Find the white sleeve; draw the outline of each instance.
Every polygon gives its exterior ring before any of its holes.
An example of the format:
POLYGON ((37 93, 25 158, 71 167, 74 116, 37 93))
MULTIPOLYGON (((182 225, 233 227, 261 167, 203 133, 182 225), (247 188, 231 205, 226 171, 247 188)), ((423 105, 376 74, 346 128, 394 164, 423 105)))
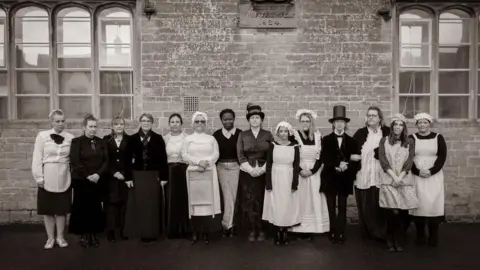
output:
POLYGON ((44 183, 43 164, 43 159, 44 143, 43 138, 42 138, 39 133, 36 138, 32 158, 32 175, 37 184, 44 183))

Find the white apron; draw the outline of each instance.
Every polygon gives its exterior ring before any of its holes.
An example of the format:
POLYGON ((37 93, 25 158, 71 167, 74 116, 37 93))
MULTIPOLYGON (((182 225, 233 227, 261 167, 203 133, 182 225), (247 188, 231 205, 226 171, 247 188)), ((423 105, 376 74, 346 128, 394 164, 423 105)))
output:
MULTIPOLYGON (((432 177, 424 178, 414 175, 417 194, 419 204, 418 208, 410 211, 410 214, 414 216, 427 217, 435 217, 444 216, 444 174, 442 169, 432 177)), ((416 166, 419 170, 432 168, 437 158, 438 142, 438 134, 434 139, 424 140, 419 140, 414 133, 415 143, 415 156, 414 161, 416 166)))

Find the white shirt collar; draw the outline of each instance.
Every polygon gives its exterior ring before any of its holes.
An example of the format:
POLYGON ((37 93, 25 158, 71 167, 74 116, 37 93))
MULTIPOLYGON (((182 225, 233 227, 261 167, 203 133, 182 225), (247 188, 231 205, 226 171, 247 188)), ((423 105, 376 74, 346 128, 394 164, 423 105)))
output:
POLYGON ((346 132, 344 130, 339 134, 335 128, 334 133, 340 136, 344 134, 346 132))
POLYGON ((234 127, 229 131, 224 128, 222 128, 222 132, 224 136, 228 139, 233 135, 236 133, 236 128, 234 127))

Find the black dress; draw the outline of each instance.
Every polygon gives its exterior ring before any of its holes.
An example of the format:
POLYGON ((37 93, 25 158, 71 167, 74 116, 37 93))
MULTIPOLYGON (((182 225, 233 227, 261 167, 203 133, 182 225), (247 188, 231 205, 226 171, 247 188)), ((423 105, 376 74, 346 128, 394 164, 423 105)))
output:
POLYGON ((131 180, 131 158, 128 158, 126 150, 128 145, 129 135, 124 134, 120 143, 118 146, 113 135, 108 135, 103 138, 108 148, 109 158, 109 164, 107 172, 105 176, 106 183, 105 184, 105 200, 106 222, 107 230, 112 231, 122 231, 124 225, 126 204, 128 193, 128 189, 125 183, 125 181, 131 180), (120 180, 113 176, 118 172, 124 176, 125 180, 120 180))
POLYGON ((73 192, 73 202, 69 225, 69 229, 70 233, 77 234, 98 233, 104 231, 104 216, 102 206, 102 202, 101 185, 106 181, 104 177, 108 167, 108 152, 107 147, 103 140, 98 137, 89 138, 83 135, 72 140, 70 155, 71 169, 73 192), (100 180, 96 183, 89 181, 87 177, 94 174, 100 175, 100 180))
POLYGON ((165 143, 162 136, 152 131, 148 143, 144 147, 140 134, 136 133, 130 138, 127 150, 128 156, 132 158, 132 173, 133 187, 129 191, 126 214, 124 233, 126 237, 158 238, 162 230, 166 218, 166 214, 163 193, 160 185, 160 181, 167 181, 169 176, 165 143))

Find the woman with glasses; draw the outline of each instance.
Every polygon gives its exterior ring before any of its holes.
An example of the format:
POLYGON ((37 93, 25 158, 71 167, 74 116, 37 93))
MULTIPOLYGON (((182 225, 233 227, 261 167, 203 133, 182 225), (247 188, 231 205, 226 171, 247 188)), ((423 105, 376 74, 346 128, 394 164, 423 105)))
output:
POLYGON ((126 181, 129 191, 124 233, 129 237, 139 237, 144 242, 151 242, 156 240, 160 235, 163 223, 161 209, 162 194, 161 190, 167 182, 168 178, 168 169, 166 149, 165 143, 162 136, 156 133, 152 129, 154 119, 152 115, 143 113, 139 119, 141 127, 138 132, 131 136, 127 150, 128 157, 131 161, 132 177, 126 181))
POLYGON ((64 130, 65 124, 65 116, 62 110, 55 110, 50 113, 49 118, 53 128, 39 133, 36 138, 32 160, 32 171, 33 177, 38 186, 37 203, 37 213, 44 216, 44 222, 48 238, 44 248, 52 249, 56 243, 60 248, 66 248, 68 244, 64 237, 64 230, 66 222, 66 215, 70 213, 72 196, 69 153, 74 136, 64 130), (55 238, 55 228, 57 236, 55 238))
POLYGON ((89 114, 84 117, 83 123, 84 133, 85 134, 72 140, 70 155, 72 181, 73 185, 73 202, 69 225, 69 229, 70 233, 82 235, 80 242, 83 247, 97 247, 100 245, 96 233, 104 232, 104 215, 102 205, 101 182, 104 182, 109 163, 107 146, 103 140, 96 136, 97 130, 97 120, 93 115, 89 114))
POLYGON ((182 147, 182 158, 188 163, 187 174, 187 183, 189 195, 189 212, 193 231, 191 243, 197 242, 200 233, 205 244, 209 244, 209 234, 217 230, 221 230, 221 206, 220 195, 216 164, 219 157, 219 150, 217 142, 214 137, 205 133, 206 125, 208 118, 206 114, 202 112, 195 112, 192 117, 192 124, 194 129, 194 133, 186 137, 182 147))
POLYGON ((297 111, 296 116, 299 122, 300 126, 299 130, 294 130, 294 136, 296 140, 300 145, 300 176, 298 185, 298 189, 300 200, 301 224, 292 228, 293 232, 304 233, 307 239, 312 240, 313 234, 328 232, 330 225, 326 198, 325 194, 319 192, 321 180, 320 177, 320 170, 322 163, 320 159, 321 145, 321 134, 316 129, 314 121, 317 116, 316 112, 310 110, 302 109, 297 111))
POLYGON ((356 141, 358 146, 357 153, 351 158, 355 163, 357 171, 355 185, 355 195, 362 234, 368 239, 385 239, 385 221, 383 211, 379 205, 379 189, 381 181, 381 174, 382 170, 379 160, 378 152, 380 140, 384 137, 388 137, 390 133, 390 129, 383 125, 384 118, 381 110, 375 106, 368 107, 366 118, 366 126, 358 130, 353 137, 356 141))

